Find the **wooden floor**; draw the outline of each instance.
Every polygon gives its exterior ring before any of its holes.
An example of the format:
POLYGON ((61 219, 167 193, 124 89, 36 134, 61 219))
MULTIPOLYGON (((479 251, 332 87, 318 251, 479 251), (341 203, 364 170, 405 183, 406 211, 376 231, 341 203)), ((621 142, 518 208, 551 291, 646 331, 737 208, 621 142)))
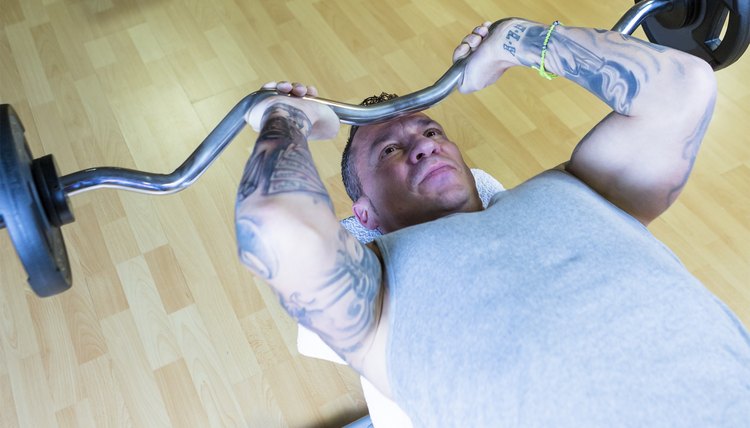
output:
MULTIPOLYGON (((74 288, 58 297, 41 299, 32 294, 5 231, 0 232, 0 427, 212 426, 291 427, 340 426, 367 413, 356 375, 347 368, 298 356, 295 346, 296 329, 265 285, 255 280, 237 261, 233 231, 234 194, 256 135, 246 129, 196 184, 178 195, 158 197, 105 190, 72 197, 77 222, 64 228, 75 278, 74 288)), ((569 0, 529 2, 462 0, 1 0, 0 15, 0 102, 12 104, 21 116, 35 157, 54 152, 63 174, 102 164, 168 173, 178 166, 238 100, 271 79, 290 79, 318 84, 323 97, 354 103, 381 90, 406 94, 431 84, 448 68, 453 47, 472 27, 486 19, 520 16, 548 23, 558 18, 567 25, 611 27, 632 1, 569 0)), ((718 75, 720 94, 715 116, 691 181, 680 201, 651 228, 713 292, 750 325, 750 85, 750 54, 718 75)), ((485 169, 509 187, 566 160, 576 142, 607 113, 607 108, 583 90, 561 79, 548 83, 530 70, 511 70, 500 83, 473 96, 453 95, 431 112, 460 144, 470 165, 485 169)), ((349 215, 349 205, 338 176, 344 133, 334 141, 314 144, 314 156, 342 217, 349 215)))

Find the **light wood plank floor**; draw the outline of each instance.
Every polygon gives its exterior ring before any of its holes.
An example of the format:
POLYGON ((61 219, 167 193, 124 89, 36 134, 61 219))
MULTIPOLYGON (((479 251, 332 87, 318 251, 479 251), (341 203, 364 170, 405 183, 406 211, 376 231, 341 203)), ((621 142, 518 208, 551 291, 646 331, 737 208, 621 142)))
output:
MULTIPOLYGON (((300 357, 295 348, 295 325, 282 311, 269 289, 246 272, 236 258, 233 231, 234 194, 256 135, 246 129, 196 184, 178 195, 158 197, 104 190, 72 198, 77 222, 64 228, 75 276, 75 287, 57 298, 37 299, 25 284, 25 275, 3 230, 0 237, 0 427, 150 426, 341 426, 367 413, 356 375, 346 368, 300 357)), ((35 157, 54 152, 63 174, 101 164, 168 173, 178 166, 238 100, 271 79, 288 79, 318 84, 322 96, 353 103, 382 90, 406 94, 431 84, 448 68, 453 47, 473 27, 484 20, 518 15, 540 21, 609 28, 632 3, 628 1, 573 0, 526 2, 475 0, 1 0, 0 11, 0 102, 13 104, 21 116, 35 157)), ((677 205, 651 227, 701 280, 750 326, 750 107, 750 55, 718 75, 720 94, 716 114, 691 181, 677 205)), ((513 70, 496 85, 472 96, 454 94, 431 112, 462 147, 469 165, 485 169, 509 187, 566 160, 577 141, 608 112, 605 106, 583 90, 561 79, 548 83, 529 70, 513 70)), ((349 205, 338 176, 345 131, 335 141, 314 144, 314 156, 342 217, 349 215, 349 205)))

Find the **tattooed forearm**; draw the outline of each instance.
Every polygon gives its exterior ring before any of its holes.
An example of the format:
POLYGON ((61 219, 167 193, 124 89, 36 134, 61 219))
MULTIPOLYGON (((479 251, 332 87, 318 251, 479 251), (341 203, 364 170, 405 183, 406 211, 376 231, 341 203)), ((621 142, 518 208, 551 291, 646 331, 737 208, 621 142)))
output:
POLYGON ((566 77, 577 82, 600 98, 617 112, 625 115, 629 115, 633 100, 638 93, 639 83, 632 72, 621 63, 605 60, 574 41, 552 49, 553 55, 557 54, 560 61, 566 77), (566 48, 565 56, 561 55, 566 48))
POLYGON ((302 111, 285 104, 278 104, 269 108, 265 114, 264 120, 265 124, 259 136, 253 153, 245 168, 238 192, 238 203, 259 191, 262 196, 271 196, 276 194, 293 192, 313 196, 315 201, 322 201, 332 207, 330 198, 316 170, 306 139, 311 127, 310 122, 302 111))
MULTIPOLYGON (((599 30, 573 29, 555 29, 548 42, 545 57, 545 69, 567 78, 579 84, 607 103, 616 112, 628 116, 643 84, 648 81, 650 75, 659 72, 662 60, 656 57, 667 49, 620 34, 599 30)), ((545 39, 548 33, 549 27, 533 23, 520 23, 509 27, 504 39, 503 49, 512 55, 523 65, 538 68, 545 39)))
POLYGON ((710 123, 712 117, 715 104, 715 96, 709 106, 702 119, 690 136, 686 138, 682 154, 682 158, 686 162, 684 175, 680 182, 669 193, 667 199, 667 206, 670 206, 677 198, 686 184, 693 168, 702 141, 710 123))
POLYGON ((365 335, 371 330, 378 304, 377 299, 381 276, 381 271, 378 259, 373 253, 357 242, 355 238, 342 229, 339 234, 339 246, 334 267, 326 274, 327 280, 317 288, 302 292, 295 292, 288 296, 280 296, 281 304, 299 323, 315 332, 329 344, 340 355, 345 356, 360 349, 365 335))
MULTIPOLYGON (((604 58, 569 37, 558 32, 553 34, 548 46, 548 55, 550 67, 561 69, 563 75, 569 79, 575 81, 601 99, 617 112, 625 115, 629 114, 634 99, 637 95, 639 90, 639 82, 627 66, 619 61, 604 58)), ((531 39, 538 44, 541 37, 542 43, 546 34, 542 27, 541 34, 531 39)))

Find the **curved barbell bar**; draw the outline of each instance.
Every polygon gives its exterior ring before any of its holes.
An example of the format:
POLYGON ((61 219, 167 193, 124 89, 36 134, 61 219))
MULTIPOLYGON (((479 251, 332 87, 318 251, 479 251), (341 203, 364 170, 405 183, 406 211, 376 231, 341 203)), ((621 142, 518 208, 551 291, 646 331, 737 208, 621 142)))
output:
MULTIPOLYGON (((66 196, 102 188, 110 188, 150 194, 169 194, 179 192, 194 183, 245 126, 244 116, 255 104, 270 96, 278 94, 272 90, 261 90, 250 94, 241 100, 213 130, 183 164, 170 174, 151 173, 116 167, 104 167, 90 168, 61 177, 60 181, 66 196)), ((471 55, 454 63, 442 77, 433 85, 413 93, 371 106, 352 105, 322 98, 304 98, 331 107, 342 123, 353 125, 363 125, 376 123, 423 110, 433 106, 448 96, 461 81, 466 61, 471 55)), ((649 15, 672 9, 672 0, 644 0, 629 9, 611 30, 630 35, 649 15)), ((501 20, 491 24, 490 33, 499 23, 505 20, 501 20)))
MULTIPOLYGON (((178 192, 192 185, 245 126, 244 116, 257 103, 270 96, 279 95, 274 90, 260 90, 250 94, 241 100, 221 121, 182 165, 170 174, 159 174, 114 167, 100 167, 87 169, 61 177, 60 181, 66 194, 71 195, 101 188, 111 188, 151 194, 169 194, 178 192)), ((302 97, 329 106, 339 118, 342 123, 353 125, 362 125, 385 121, 396 117, 423 110, 437 103, 449 95, 461 79, 466 58, 456 62, 434 85, 413 93, 373 106, 363 106, 347 104, 321 98, 302 97)))

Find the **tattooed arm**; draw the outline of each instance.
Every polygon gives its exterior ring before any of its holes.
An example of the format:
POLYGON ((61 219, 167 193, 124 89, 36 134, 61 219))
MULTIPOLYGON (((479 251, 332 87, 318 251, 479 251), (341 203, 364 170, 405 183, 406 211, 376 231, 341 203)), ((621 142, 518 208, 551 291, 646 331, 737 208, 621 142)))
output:
MULTIPOLYGON (((575 82, 606 103, 613 111, 583 138, 574 151, 565 169, 646 225, 671 205, 684 187, 713 112, 716 90, 713 72, 704 61, 680 51, 648 43, 620 33, 590 29, 557 26, 548 42, 545 63, 546 70, 575 82)), ((464 43, 477 51, 468 63, 461 92, 470 92, 491 84, 511 66, 538 67, 544 42, 549 26, 518 19, 511 19, 503 22, 482 42, 487 33, 486 26, 480 27, 464 43)), ((465 47, 456 50, 455 58, 465 55, 469 50, 465 47)))
POLYGON ((356 370, 368 377, 366 357, 377 329, 383 297, 380 262, 372 250, 362 245, 341 227, 335 215, 330 198, 316 170, 307 142, 308 137, 325 138, 333 135, 315 135, 314 129, 321 124, 308 118, 328 109, 321 121, 335 121, 337 130, 338 118, 326 107, 292 98, 285 98, 271 105, 257 107, 263 118, 253 125, 261 130, 252 155, 247 164, 238 191, 236 210, 236 231, 240 257, 243 263, 272 287, 285 310, 301 324, 316 333, 356 370))

